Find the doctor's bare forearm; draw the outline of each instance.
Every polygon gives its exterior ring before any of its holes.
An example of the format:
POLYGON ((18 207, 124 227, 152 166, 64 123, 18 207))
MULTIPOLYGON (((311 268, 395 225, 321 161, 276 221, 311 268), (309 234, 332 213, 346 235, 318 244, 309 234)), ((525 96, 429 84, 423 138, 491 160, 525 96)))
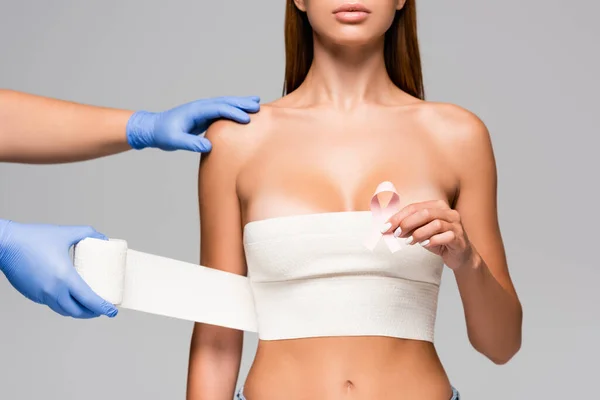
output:
POLYGON ((115 109, 91 106, 8 90, 0 90, 0 161, 35 164, 49 164, 82 161, 119 153, 131 149, 126 137, 126 125, 133 112, 115 109))

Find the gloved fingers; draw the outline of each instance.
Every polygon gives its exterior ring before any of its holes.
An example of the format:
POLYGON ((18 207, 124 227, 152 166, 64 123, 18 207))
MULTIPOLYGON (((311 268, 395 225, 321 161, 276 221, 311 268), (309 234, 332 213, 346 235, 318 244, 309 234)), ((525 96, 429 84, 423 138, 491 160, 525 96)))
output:
MULTIPOLYGON (((199 130, 203 132, 208 128, 209 122, 219 118, 225 118, 230 119, 239 123, 248 123, 250 118, 246 111, 240 107, 232 105, 226 102, 213 102, 202 104, 192 104, 183 110, 183 129, 189 132, 199 130)), ((253 102, 249 102, 256 105, 252 107, 246 107, 250 113, 253 110, 258 110, 259 105, 253 102)))
POLYGON ((117 315, 118 311, 116 307, 102 298, 93 291, 76 272, 71 280, 69 291, 70 291, 70 296, 80 304, 87 310, 97 316, 101 315, 105 315, 112 318, 117 315))
POLYGON ((93 227, 89 226, 69 226, 64 228, 67 232, 69 242, 69 246, 73 246, 82 240, 86 238, 94 238, 104 240, 108 240, 108 238, 103 234, 96 231, 93 227))
POLYGON ((241 109, 251 112, 257 112, 260 108, 260 96, 221 96, 223 97, 218 97, 201 100, 204 104, 217 103, 228 104, 241 109))
POLYGON ((66 317, 70 316, 69 315, 65 310, 63 310, 61 306, 54 300, 50 301, 46 301, 45 303, 51 310, 60 315, 66 317))
MULTIPOLYGON (((239 123, 247 123, 250 121, 250 117, 247 112, 236 106, 224 103, 222 104, 216 104, 210 105, 205 108, 204 118, 203 119, 205 123, 209 123, 217 119, 223 118, 232 120, 239 123)), ((209 127, 207 125, 206 129, 209 127)))
POLYGON ((259 98, 255 96, 253 97, 223 97, 221 101, 226 104, 230 105, 248 112, 255 112, 259 111, 260 107, 259 98))
POLYGON ((79 303, 70 295, 69 291, 65 290, 59 294, 57 300, 57 304, 70 316, 74 318, 81 319, 88 319, 98 317, 100 314, 91 311, 79 303))
POLYGON ((210 141, 203 137, 188 133, 180 132, 173 138, 170 144, 173 149, 180 150, 185 150, 195 152, 203 153, 208 152, 212 149, 212 145, 210 141))

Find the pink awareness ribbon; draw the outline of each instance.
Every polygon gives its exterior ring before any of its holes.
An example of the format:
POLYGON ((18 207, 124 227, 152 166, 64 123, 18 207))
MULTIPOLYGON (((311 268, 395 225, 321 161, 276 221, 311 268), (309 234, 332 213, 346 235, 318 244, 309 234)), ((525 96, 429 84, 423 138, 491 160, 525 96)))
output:
POLYGON ((394 185, 388 181, 384 181, 378 185, 371 199, 370 206, 373 225, 371 231, 365 240, 364 245, 372 251, 374 250, 380 239, 383 239, 392 253, 401 250, 400 241, 393 236, 393 232, 382 234, 380 229, 392 215, 396 214, 399 210, 400 201, 399 196, 394 185), (392 196, 388 204, 382 209, 379 200, 378 195, 387 192, 391 192, 392 196))

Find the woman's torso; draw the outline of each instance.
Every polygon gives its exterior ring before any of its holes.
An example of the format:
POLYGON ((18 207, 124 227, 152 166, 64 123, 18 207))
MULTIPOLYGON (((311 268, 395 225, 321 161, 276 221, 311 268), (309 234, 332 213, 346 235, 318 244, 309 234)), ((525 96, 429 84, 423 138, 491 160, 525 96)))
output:
MULTIPOLYGON (((436 106, 420 103, 402 106, 364 106, 350 113, 315 108, 305 109, 263 107, 259 115, 254 116, 247 138, 248 152, 236 184, 244 223, 291 215, 368 210, 374 188, 382 181, 392 181, 400 194, 401 207, 416 202, 441 199, 452 205, 458 185, 444 141, 437 128, 436 106)), ((362 337, 322 337, 286 340, 261 341, 244 389, 248 400, 294 399, 368 399, 377 398, 404 399, 421 398, 445 400, 451 397, 450 383, 431 342, 376 336, 362 337)))

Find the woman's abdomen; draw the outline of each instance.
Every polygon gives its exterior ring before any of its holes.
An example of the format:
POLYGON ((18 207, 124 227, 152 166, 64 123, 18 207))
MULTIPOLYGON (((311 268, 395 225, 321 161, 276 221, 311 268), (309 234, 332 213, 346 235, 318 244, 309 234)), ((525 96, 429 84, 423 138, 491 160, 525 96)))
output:
POLYGON ((378 398, 397 400, 420 398, 435 400, 449 400, 452 392, 450 384, 432 343, 424 341, 408 340, 384 337, 328 337, 274 341, 260 341, 255 359, 244 388, 244 392, 248 400, 272 400, 284 398, 288 400, 313 399, 333 400, 340 399, 364 400, 378 398))

